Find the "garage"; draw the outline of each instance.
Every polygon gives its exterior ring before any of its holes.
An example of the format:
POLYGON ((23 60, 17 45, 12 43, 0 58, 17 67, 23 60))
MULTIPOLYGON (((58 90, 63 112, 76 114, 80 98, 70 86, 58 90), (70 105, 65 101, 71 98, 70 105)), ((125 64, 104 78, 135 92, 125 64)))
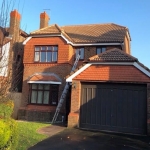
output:
POLYGON ((147 97, 147 88, 146 84, 138 84, 116 83, 94 83, 96 82, 88 83, 90 82, 84 83, 84 81, 81 85, 81 91, 80 114, 79 120, 80 120, 79 124, 80 128, 88 129, 93 130, 99 130, 117 132, 127 133, 134 134, 142 134, 144 135, 148 133, 146 133, 147 127, 147 101, 146 103, 147 97))

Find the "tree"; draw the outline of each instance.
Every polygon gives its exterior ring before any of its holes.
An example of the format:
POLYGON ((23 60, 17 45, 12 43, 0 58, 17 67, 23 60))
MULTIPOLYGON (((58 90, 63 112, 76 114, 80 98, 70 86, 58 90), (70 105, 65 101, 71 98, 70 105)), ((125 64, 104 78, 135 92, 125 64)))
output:
POLYGON ((17 141, 16 136, 17 138, 16 129, 16 125, 15 121, 11 118, 11 114, 14 106, 10 92, 11 93, 12 92, 22 90, 19 86, 20 83, 22 83, 23 69, 23 62, 22 64, 23 58, 23 49, 22 42, 25 38, 27 34, 23 31, 20 29, 20 25, 21 17, 17 10, 12 11, 14 6, 16 2, 16 0, 2 0, 0 3, 1 4, 0 9, 0 122, 1 126, 0 127, 1 135, 4 134, 3 136, 0 136, 0 149, 15 149, 14 146, 15 141, 17 141), (1 138, 3 137, 8 137, 6 138, 1 138), (9 17, 10 14, 10 19, 9 17))
POLYGON ((21 91, 21 86, 22 88, 21 82, 22 84, 23 68, 23 62, 22 64, 23 58, 23 49, 22 42, 27 34, 23 31, 20 29, 20 25, 21 17, 19 13, 15 10, 10 14, 10 12, 13 8, 16 1, 14 0, 3 0, 0 8, 0 60, 0 79, 1 77, 0 84, 0 95, 3 94, 7 94, 8 92, 17 91, 21 91), (9 22, 9 14, 12 16, 9 22), (19 34, 21 33, 22 35, 19 34))

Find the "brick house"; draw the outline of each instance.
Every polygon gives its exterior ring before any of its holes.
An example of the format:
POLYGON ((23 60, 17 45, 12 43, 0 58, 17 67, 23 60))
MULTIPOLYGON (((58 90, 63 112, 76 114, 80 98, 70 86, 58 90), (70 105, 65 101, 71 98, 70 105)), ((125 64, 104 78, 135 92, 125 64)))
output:
POLYGON ((60 27, 56 24, 48 26, 49 17, 45 12, 40 14, 40 29, 30 33, 29 37, 24 42, 24 72, 23 79, 22 104, 18 116, 19 119, 46 121, 51 121, 66 81, 72 83, 66 99, 61 109, 58 120, 64 115, 70 127, 76 126, 82 128, 93 130, 105 130, 119 132, 139 134, 147 134, 150 130, 149 126, 150 120, 149 116, 150 86, 150 70, 143 65, 135 58, 131 56, 130 43, 131 40, 129 30, 125 27, 111 23, 112 24, 98 24, 84 25, 64 26, 60 27), (72 67, 78 53, 80 53, 80 59, 78 63, 78 69, 70 73, 72 67))
POLYGON ((20 24, 21 16, 17 10, 13 10, 15 11, 11 11, 10 16, 10 23, 9 27, 0 27, 0 53, 1 57, 0 64, 1 68, 0 69, 0 76, 1 80, 0 84, 2 84, 1 86, 1 90, 5 88, 9 87, 9 91, 13 91, 16 90, 21 92, 22 85, 23 67, 22 59, 23 57, 23 48, 22 43, 25 39, 27 37, 27 33, 20 29, 20 24), (4 86, 5 84, 6 86, 6 87, 4 86), (7 85, 6 83, 7 81, 7 85))

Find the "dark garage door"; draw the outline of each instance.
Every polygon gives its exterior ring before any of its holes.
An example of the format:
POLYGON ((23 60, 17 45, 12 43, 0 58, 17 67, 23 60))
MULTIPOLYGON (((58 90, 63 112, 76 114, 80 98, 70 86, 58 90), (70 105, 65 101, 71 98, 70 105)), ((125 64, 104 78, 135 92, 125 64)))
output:
POLYGON ((81 105, 80 106, 80 128, 92 129, 97 130, 103 130, 119 132, 127 133, 140 134, 146 134, 146 117, 147 119, 146 112, 147 108, 146 107, 146 85, 122 84, 94 83, 82 83, 81 105))

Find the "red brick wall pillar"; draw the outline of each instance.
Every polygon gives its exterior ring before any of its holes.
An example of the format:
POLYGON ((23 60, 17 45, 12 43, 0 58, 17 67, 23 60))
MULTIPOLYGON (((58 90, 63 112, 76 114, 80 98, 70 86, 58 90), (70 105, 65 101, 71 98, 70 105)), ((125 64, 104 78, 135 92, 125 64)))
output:
POLYGON ((78 126, 79 120, 79 115, 80 103, 80 99, 81 85, 80 81, 75 81, 75 79, 72 83, 72 87, 71 100, 71 108, 70 113, 68 117, 68 127, 73 127, 78 126))
POLYGON ((148 83, 147 86, 147 134, 150 135, 150 83, 148 83))

